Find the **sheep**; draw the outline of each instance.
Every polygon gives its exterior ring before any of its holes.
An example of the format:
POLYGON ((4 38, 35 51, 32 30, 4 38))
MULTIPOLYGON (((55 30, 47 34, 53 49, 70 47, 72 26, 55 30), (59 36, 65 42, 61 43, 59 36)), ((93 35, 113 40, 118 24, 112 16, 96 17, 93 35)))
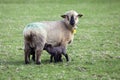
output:
POLYGON ((82 14, 78 14, 76 11, 72 10, 68 11, 64 14, 60 16, 64 19, 63 20, 55 21, 47 21, 37 22, 31 23, 26 26, 23 31, 24 39, 24 44, 25 64, 31 63, 30 62, 30 58, 29 60, 31 48, 34 48, 35 54, 35 62, 36 64, 40 64, 41 62, 41 54, 44 48, 45 43, 50 44, 53 46, 55 46, 60 43, 62 47, 63 45, 65 48, 66 49, 69 42, 72 42, 74 37, 74 30, 77 28, 78 18, 83 16, 82 14))
POLYGON ((54 56, 54 61, 57 62, 61 61, 60 62, 62 61, 61 56, 62 58, 61 54, 63 54, 65 57, 67 62, 68 61, 69 61, 68 55, 66 54, 66 50, 64 46, 58 46, 54 47, 50 44, 45 44, 44 50, 45 50, 51 55, 50 60, 51 63, 54 56))

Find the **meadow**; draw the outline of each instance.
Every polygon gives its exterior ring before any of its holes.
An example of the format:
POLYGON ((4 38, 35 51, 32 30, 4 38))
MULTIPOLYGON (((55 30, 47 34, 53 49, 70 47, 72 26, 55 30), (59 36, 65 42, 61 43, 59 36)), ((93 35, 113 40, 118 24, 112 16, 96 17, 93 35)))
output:
POLYGON ((0 0, 0 80, 120 80, 120 0, 0 0), (23 30, 24 28, 28 23, 42 21, 60 20, 63 19, 59 16, 61 15, 68 10, 75 10, 80 13, 83 14, 83 17, 79 19, 79 22, 77 30, 73 43, 69 45, 68 46, 67 52, 70 58, 70 62, 66 62, 64 57, 62 57, 64 61, 60 63, 49 63, 49 59, 50 55, 45 51, 44 50, 41 57, 42 63, 41 65, 36 65, 32 60, 30 64, 26 65, 24 64, 23 37, 23 30))

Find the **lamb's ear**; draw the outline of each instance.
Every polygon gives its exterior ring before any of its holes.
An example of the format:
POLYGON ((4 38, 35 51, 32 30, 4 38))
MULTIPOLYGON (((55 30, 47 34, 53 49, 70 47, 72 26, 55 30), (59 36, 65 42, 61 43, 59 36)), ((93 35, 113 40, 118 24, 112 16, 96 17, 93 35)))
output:
POLYGON ((78 14, 78 17, 82 17, 83 15, 82 14, 78 14))
POLYGON ((45 44, 44 47, 45 50, 48 46, 48 44, 45 44))
POLYGON ((62 18, 66 18, 67 15, 61 15, 62 18))
POLYGON ((52 47, 52 45, 50 44, 48 44, 47 47, 52 47))

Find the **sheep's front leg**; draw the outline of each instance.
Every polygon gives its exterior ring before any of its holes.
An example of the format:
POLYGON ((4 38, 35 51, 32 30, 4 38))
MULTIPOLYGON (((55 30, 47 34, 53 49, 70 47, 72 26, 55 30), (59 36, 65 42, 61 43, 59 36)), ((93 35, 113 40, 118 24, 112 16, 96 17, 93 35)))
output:
POLYGON ((64 42, 60 45, 64 47, 62 53, 65 57, 67 62, 68 60, 69 62, 68 54, 66 52, 68 42, 64 42))
POLYGON ((69 61, 68 54, 66 53, 66 49, 64 49, 63 53, 64 57, 65 55, 66 61, 69 61))

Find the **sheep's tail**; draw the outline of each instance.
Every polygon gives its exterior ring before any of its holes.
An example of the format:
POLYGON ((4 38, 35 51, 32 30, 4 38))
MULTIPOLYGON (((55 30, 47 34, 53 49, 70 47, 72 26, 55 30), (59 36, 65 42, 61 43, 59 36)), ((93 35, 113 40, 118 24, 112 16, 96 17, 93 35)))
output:
POLYGON ((24 36, 27 41, 32 42, 33 40, 33 33, 34 32, 31 31, 27 32, 24 36))
POLYGON ((38 29, 40 30, 36 29, 35 30, 33 29, 29 30, 24 32, 24 37, 25 41, 27 41, 29 43, 30 47, 35 48, 33 47, 40 46, 41 49, 45 48, 44 47, 44 45, 46 41, 46 33, 42 30, 38 29))
POLYGON ((29 43, 30 47, 35 47, 34 36, 36 35, 31 31, 26 31, 28 32, 24 32, 24 37, 25 41, 27 41, 29 43))
POLYGON ((41 50, 43 48, 46 41, 47 35, 47 33, 45 29, 44 28, 45 24, 44 26, 42 23, 32 23, 28 25, 27 25, 24 30, 23 32, 24 38, 24 40, 28 43, 30 47, 33 47, 40 46, 41 50))

